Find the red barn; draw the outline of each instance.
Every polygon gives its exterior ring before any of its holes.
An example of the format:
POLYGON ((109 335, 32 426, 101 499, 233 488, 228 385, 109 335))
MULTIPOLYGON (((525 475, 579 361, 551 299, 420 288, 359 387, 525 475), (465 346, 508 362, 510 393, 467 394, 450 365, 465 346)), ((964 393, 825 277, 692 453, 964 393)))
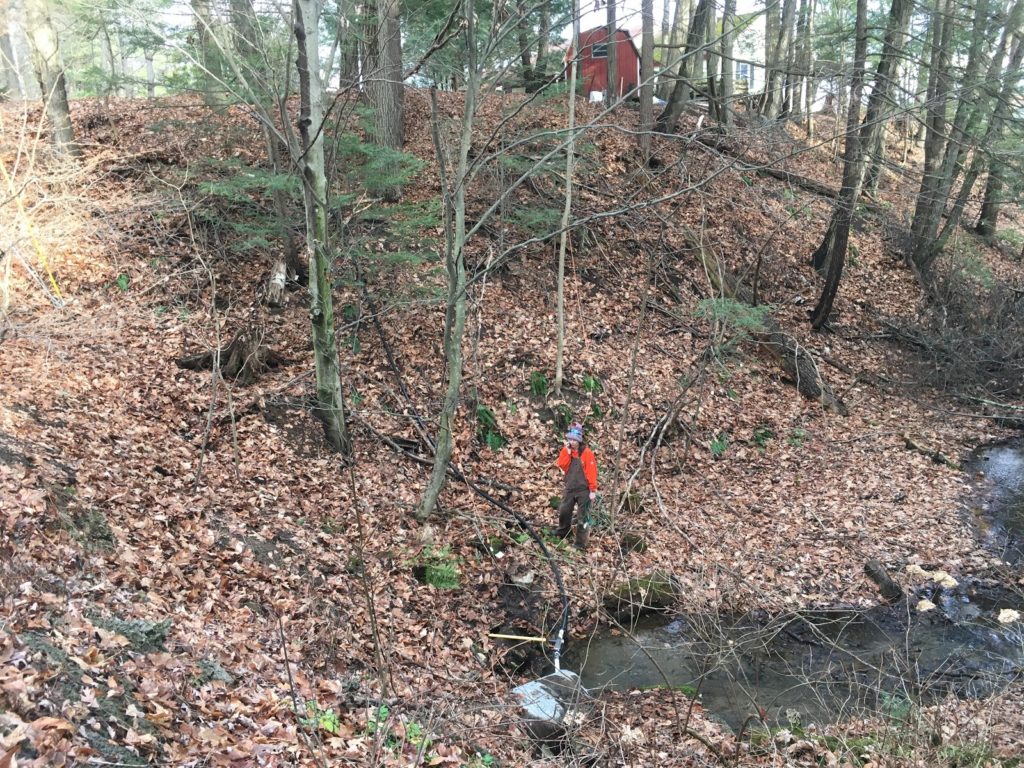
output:
MULTIPOLYGON (((606 91, 608 83, 608 40, 607 27, 600 27, 580 33, 580 76, 583 82, 583 94, 606 91)), ((618 82, 617 93, 621 98, 638 87, 639 82, 640 54, 630 34, 620 29, 615 33, 616 45, 616 73, 618 82)))

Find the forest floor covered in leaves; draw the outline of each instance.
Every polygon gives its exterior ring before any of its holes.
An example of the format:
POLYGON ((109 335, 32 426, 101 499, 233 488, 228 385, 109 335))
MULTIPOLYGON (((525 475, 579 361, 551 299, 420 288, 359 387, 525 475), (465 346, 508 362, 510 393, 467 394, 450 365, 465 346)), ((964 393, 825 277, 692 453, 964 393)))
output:
MULTIPOLYGON (((293 290, 280 310, 266 308, 260 291, 276 253, 244 241, 246 218, 271 212, 255 191, 227 199, 215 183, 263 165, 259 127, 239 110, 216 114, 188 102, 77 103, 72 111, 85 154, 78 168, 62 171, 45 160, 45 147, 20 142, 38 117, 7 104, 0 150, 27 206, 22 217, 8 201, 0 211, 4 226, 25 227, 21 253, 8 255, 12 293, 0 340, 0 742, 23 765, 552 765, 596 759, 602 765, 938 765, 982 744, 993 762, 1024 752, 1021 685, 980 702, 946 699, 921 707, 898 751, 885 752, 869 737, 898 727, 880 716, 822 727, 794 743, 740 739, 679 691, 659 690, 606 694, 578 729, 576 758, 536 756, 510 690, 549 666, 491 633, 546 635, 558 619, 559 599, 547 564, 513 520, 462 484, 449 482, 439 512, 423 523, 413 516, 430 471, 412 413, 432 424, 442 397, 442 229, 419 218, 440 195, 426 93, 407 91, 407 150, 422 160, 397 207, 379 206, 340 233, 356 256, 336 263, 339 336, 356 458, 349 467, 327 450, 311 412, 312 360, 305 292, 293 290), (222 347, 248 323, 283 360, 248 386, 175 365, 182 356, 222 347)), ((573 643, 609 622, 601 598, 630 576, 670 572, 679 586, 678 613, 711 615, 877 605, 881 597, 862 569, 876 559, 911 590, 915 565, 961 578, 992 572, 1001 559, 982 546, 966 508, 971 479, 955 465, 974 447, 1013 436, 974 402, 942 394, 942 371, 893 329, 914 328, 928 308, 918 282, 901 257, 915 170, 887 173, 877 200, 860 214, 830 333, 811 333, 807 317, 821 283, 808 261, 831 212, 832 200, 756 172, 762 162, 837 188, 840 174, 823 116, 813 144, 794 126, 749 125, 737 130, 726 153, 690 119, 682 136, 654 140, 657 169, 645 168, 632 135, 638 113, 625 109, 587 134, 580 151, 578 219, 566 272, 566 389, 558 397, 544 391, 554 372, 557 237, 499 256, 562 209, 559 167, 545 168, 482 227, 467 249, 470 269, 494 268, 472 284, 455 460, 462 472, 540 528, 554 528, 560 477, 554 465, 565 419, 582 420, 600 465, 602 497, 629 496, 629 503, 598 527, 585 554, 549 541, 571 597, 573 643), (750 335, 746 316, 718 312, 697 242, 734 272, 756 277, 760 299, 789 335, 817 356, 820 371, 849 409, 844 417, 802 397, 750 335)), ((479 154, 510 147, 503 161, 485 164, 470 196, 470 220, 480 216, 528 158, 544 155, 565 114, 555 101, 524 109, 490 137, 517 97, 491 96, 478 120, 479 154)), ((976 269, 1024 286, 1024 266, 1017 255, 973 243, 976 269)), ((440 94, 444 135, 455 136, 461 98, 440 94)))

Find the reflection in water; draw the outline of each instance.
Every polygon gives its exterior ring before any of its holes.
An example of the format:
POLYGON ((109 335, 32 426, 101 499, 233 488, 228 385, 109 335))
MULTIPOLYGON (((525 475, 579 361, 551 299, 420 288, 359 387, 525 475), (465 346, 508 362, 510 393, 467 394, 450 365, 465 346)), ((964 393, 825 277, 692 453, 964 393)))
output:
MULTIPOLYGON (((580 670, 585 687, 624 690, 652 687, 670 687, 699 692, 705 708, 736 729, 755 714, 772 724, 836 722, 866 713, 904 716, 911 701, 954 693, 961 696, 986 696, 1024 677, 1024 623, 1001 624, 997 620, 999 609, 1014 608, 1024 613, 1024 602, 1019 589, 976 586, 967 590, 939 590, 929 596, 939 609, 922 615, 903 607, 879 607, 866 612, 810 611, 762 622, 745 617, 699 616, 649 619, 635 627, 630 635, 610 630, 575 645, 566 659, 567 667, 580 670)), ((973 476, 986 478, 981 529, 987 543, 1012 562, 1024 562, 1024 445, 1006 444, 979 449, 966 465, 973 476)))
POLYGON ((998 550, 1003 558, 1012 564, 1024 560, 1024 446, 1020 443, 1004 443, 979 449, 968 460, 966 467, 973 477, 983 481, 981 490, 984 495, 978 524, 986 544, 998 550))
POLYGON ((584 686, 594 689, 608 687, 618 690, 654 687, 682 688, 688 693, 699 692, 705 708, 736 729, 749 717, 758 713, 771 723, 840 721, 866 712, 895 714, 913 699, 952 692, 964 696, 988 695, 1024 672, 1024 633, 1022 625, 1000 626, 991 611, 978 609, 978 619, 956 622, 941 615, 902 618, 889 608, 862 613, 843 611, 808 612, 762 623, 718 617, 691 617, 666 624, 664 619, 650 619, 636 626, 630 636, 610 631, 577 645, 567 659, 567 666, 580 670, 584 686))

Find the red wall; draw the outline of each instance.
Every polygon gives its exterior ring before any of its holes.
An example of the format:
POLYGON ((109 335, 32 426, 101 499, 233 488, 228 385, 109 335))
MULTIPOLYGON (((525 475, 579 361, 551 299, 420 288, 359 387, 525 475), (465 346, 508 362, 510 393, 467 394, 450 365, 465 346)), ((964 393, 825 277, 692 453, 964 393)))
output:
MULTIPOLYGON (((582 55, 580 62, 580 76, 584 84, 584 95, 596 91, 605 91, 607 87, 608 71, 608 58, 593 59, 592 55, 593 45, 607 42, 607 28, 600 27, 580 33, 580 44, 582 55)), ((618 94, 624 96, 639 85, 639 59, 636 49, 626 31, 618 30, 616 34, 617 77, 619 81, 618 94)))

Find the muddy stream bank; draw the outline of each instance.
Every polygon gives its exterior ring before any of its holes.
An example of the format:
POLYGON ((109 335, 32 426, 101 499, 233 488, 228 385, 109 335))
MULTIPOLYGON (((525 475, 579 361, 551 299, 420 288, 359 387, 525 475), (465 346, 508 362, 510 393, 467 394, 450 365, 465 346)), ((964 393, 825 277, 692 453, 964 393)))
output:
POLYGON ((674 688, 698 695, 705 709, 735 729, 757 713, 771 725, 836 722, 868 713, 900 716, 914 703, 952 694, 964 697, 988 696, 1024 678, 1024 592, 1019 585, 1024 554, 1024 441, 981 447, 964 463, 974 489, 967 507, 982 541, 1011 566, 999 577, 988 574, 963 579, 954 586, 936 583, 891 605, 881 604, 867 611, 816 609, 779 616, 682 615, 646 617, 628 631, 607 629, 574 644, 565 661, 568 668, 579 671, 584 686, 596 693, 603 689, 628 690, 656 687, 674 688))

